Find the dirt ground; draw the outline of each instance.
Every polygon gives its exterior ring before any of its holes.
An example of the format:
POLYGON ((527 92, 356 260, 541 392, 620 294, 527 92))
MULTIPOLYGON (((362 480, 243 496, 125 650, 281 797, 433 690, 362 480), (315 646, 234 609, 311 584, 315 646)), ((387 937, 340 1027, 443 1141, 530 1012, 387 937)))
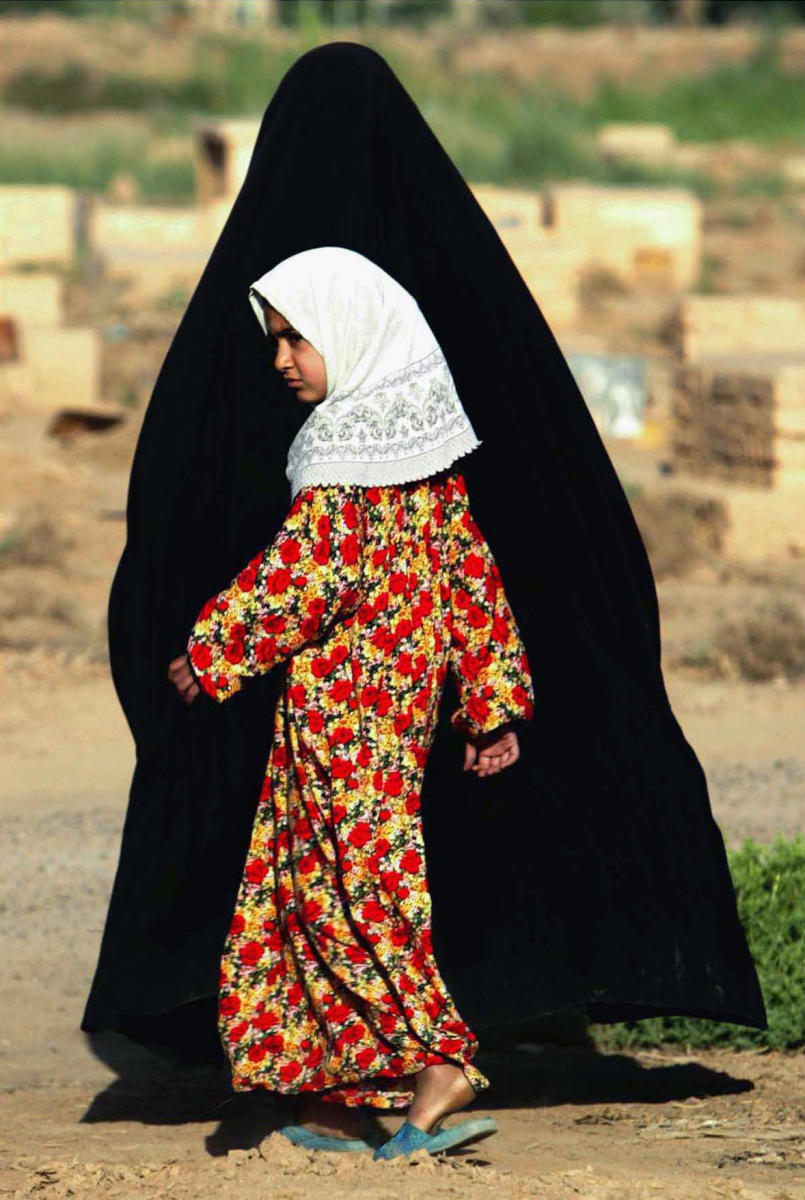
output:
POLYGON ((431 1200, 441 1196, 537 1197, 558 1200, 573 1194, 597 1200, 688 1199, 797 1200, 805 1195, 805 1063, 798 1056, 701 1052, 695 1055, 650 1053, 599 1055, 578 1047, 532 1047, 479 1055, 479 1063, 493 1078, 493 1090, 482 1111, 494 1115, 500 1131, 490 1139, 437 1160, 421 1152, 410 1159, 375 1164, 366 1153, 335 1154, 300 1150, 274 1131, 278 1119, 270 1104, 239 1096, 229 1101, 225 1080, 210 1073, 178 1076, 156 1063, 140 1062, 138 1072, 116 1080, 87 1054, 78 1077, 49 1046, 49 1076, 37 1085, 24 1084, 6 1100, 6 1160, 2 1194, 17 1197, 78 1197, 89 1196, 206 1198, 216 1196, 289 1198, 326 1195, 332 1200, 431 1200))
MULTIPOLYGON (((279 1116, 269 1101, 230 1094, 226 1077, 208 1070, 187 1074, 106 1034, 90 1044, 78 1031, 112 883, 133 762, 132 743, 110 681, 106 659, 105 611, 111 577, 123 546, 126 481, 143 406, 180 313, 132 313, 97 282, 90 293, 71 284, 72 319, 126 324, 128 336, 104 348, 104 390, 112 403, 127 389, 136 402, 116 430, 61 440, 47 435, 47 418, 33 408, 3 405, 2 598, 4 809, 2 1090, 5 1127, 0 1194, 17 1197, 240 1197, 427 1200, 443 1195, 553 1198, 805 1200, 805 1058, 800 1054, 713 1051, 600 1053, 589 1047, 521 1044, 502 1051, 481 1048, 477 1062, 494 1083, 478 1111, 495 1115, 500 1132, 475 1148, 445 1158, 374 1164, 365 1155, 308 1155, 271 1132, 279 1116)), ((764 842, 803 828, 802 687, 782 669, 766 682, 753 681, 709 653, 721 625, 772 601, 791 606, 801 602, 805 551, 802 511, 805 489, 774 492, 678 478, 663 471, 664 447, 619 442, 608 447, 623 482, 656 499, 681 490, 723 503, 729 523, 720 546, 702 545, 687 563, 659 572, 664 664, 671 705, 707 773, 713 810, 728 845, 750 836, 764 842)), ((762 262, 770 288, 792 295, 805 263, 805 222, 765 202, 750 221, 712 210, 706 228, 724 291, 748 286, 747 262, 762 262)), ((579 347, 644 352, 650 358, 658 420, 670 358, 662 335, 668 301, 620 293, 590 309, 575 336, 579 347)), ((678 529, 659 523, 652 561, 672 563, 678 529)))

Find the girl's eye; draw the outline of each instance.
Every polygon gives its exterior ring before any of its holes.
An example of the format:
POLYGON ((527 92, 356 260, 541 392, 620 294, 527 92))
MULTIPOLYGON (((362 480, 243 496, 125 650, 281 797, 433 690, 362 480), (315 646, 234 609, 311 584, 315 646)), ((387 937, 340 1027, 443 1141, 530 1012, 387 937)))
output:
MULTIPOLYGON (((270 351, 276 353, 278 346, 278 339, 273 335, 269 334, 267 337, 268 345, 270 351)), ((303 339, 301 334, 295 333, 288 333, 290 334, 284 335, 291 344, 295 345, 303 339)))

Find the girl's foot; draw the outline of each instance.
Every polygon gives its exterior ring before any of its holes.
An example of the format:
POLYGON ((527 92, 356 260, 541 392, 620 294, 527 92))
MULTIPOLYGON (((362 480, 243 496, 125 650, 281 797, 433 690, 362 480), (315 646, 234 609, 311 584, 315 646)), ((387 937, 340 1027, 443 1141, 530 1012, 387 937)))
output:
POLYGON ((323 1135, 349 1139, 356 1138, 365 1139, 375 1132, 376 1127, 366 1113, 361 1110, 312 1097, 305 1099, 297 1118, 297 1123, 312 1132, 323 1135))
POLYGON ((419 1072, 416 1078, 415 1097, 405 1116, 408 1123, 427 1133, 439 1133, 437 1126, 445 1116, 465 1108, 474 1098, 476 1094, 463 1071, 458 1067, 448 1063, 431 1065, 419 1072))

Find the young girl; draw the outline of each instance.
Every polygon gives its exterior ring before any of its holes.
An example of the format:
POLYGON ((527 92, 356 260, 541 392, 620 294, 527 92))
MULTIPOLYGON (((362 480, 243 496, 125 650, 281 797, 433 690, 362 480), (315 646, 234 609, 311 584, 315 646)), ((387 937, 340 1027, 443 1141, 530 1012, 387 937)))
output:
POLYGON ((274 736, 238 898, 221 965, 220 1032, 232 1065, 234 1090, 257 1088, 315 1097, 287 1133, 306 1144, 351 1149, 368 1142, 326 1135, 363 1133, 365 1122, 326 1116, 332 1105, 408 1110, 407 1120, 375 1157, 394 1157, 425 1145, 432 1152, 494 1132, 491 1117, 435 1132, 444 1116, 468 1105, 490 1082, 473 1063, 478 1040, 455 1007, 433 955, 426 856, 420 817, 420 793, 446 674, 453 669, 462 702, 449 721, 466 739, 463 768, 483 779, 514 764, 520 752, 513 722, 532 719, 534 694, 527 656, 491 550, 471 514, 466 484, 453 462, 479 445, 435 336, 410 294, 375 263, 350 249, 326 246, 304 251, 280 263, 252 285, 250 299, 275 351, 274 365, 310 413, 290 447, 287 468, 293 504, 273 544, 250 559, 229 586, 202 606, 188 641, 188 653, 170 663, 170 677, 188 704, 203 691, 221 704, 239 691, 246 679, 283 666, 284 684, 274 717, 274 736))

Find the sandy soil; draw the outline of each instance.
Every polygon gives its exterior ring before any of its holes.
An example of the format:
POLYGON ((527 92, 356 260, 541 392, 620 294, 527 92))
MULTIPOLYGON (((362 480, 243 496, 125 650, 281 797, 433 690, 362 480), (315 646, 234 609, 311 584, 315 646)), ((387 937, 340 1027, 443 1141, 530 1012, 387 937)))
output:
POLYGON ((495 1115, 500 1132, 475 1147, 435 1160, 421 1152, 405 1162, 373 1163, 367 1154, 310 1153, 294 1147, 273 1129, 278 1118, 269 1105, 240 1097, 228 1103, 224 1081, 208 1073, 178 1077, 154 1064, 140 1064, 140 1072, 123 1081, 106 1079, 88 1062, 81 1079, 66 1079, 54 1059, 50 1080, 37 1092, 15 1093, 16 1105, 6 1115, 6 1141, 27 1150, 10 1152, 3 1187, 4 1195, 57 1197, 110 1196, 199 1198, 217 1196, 292 1198, 325 1194, 332 1200, 354 1196, 369 1200, 423 1200, 450 1195, 563 1199, 569 1195, 611 1200, 739 1198, 743 1200, 799 1200, 803 1195, 804 1068, 802 1058, 730 1053, 599 1055, 577 1048, 537 1047, 485 1055, 482 1067, 493 1075, 496 1087, 484 1111, 495 1115))

